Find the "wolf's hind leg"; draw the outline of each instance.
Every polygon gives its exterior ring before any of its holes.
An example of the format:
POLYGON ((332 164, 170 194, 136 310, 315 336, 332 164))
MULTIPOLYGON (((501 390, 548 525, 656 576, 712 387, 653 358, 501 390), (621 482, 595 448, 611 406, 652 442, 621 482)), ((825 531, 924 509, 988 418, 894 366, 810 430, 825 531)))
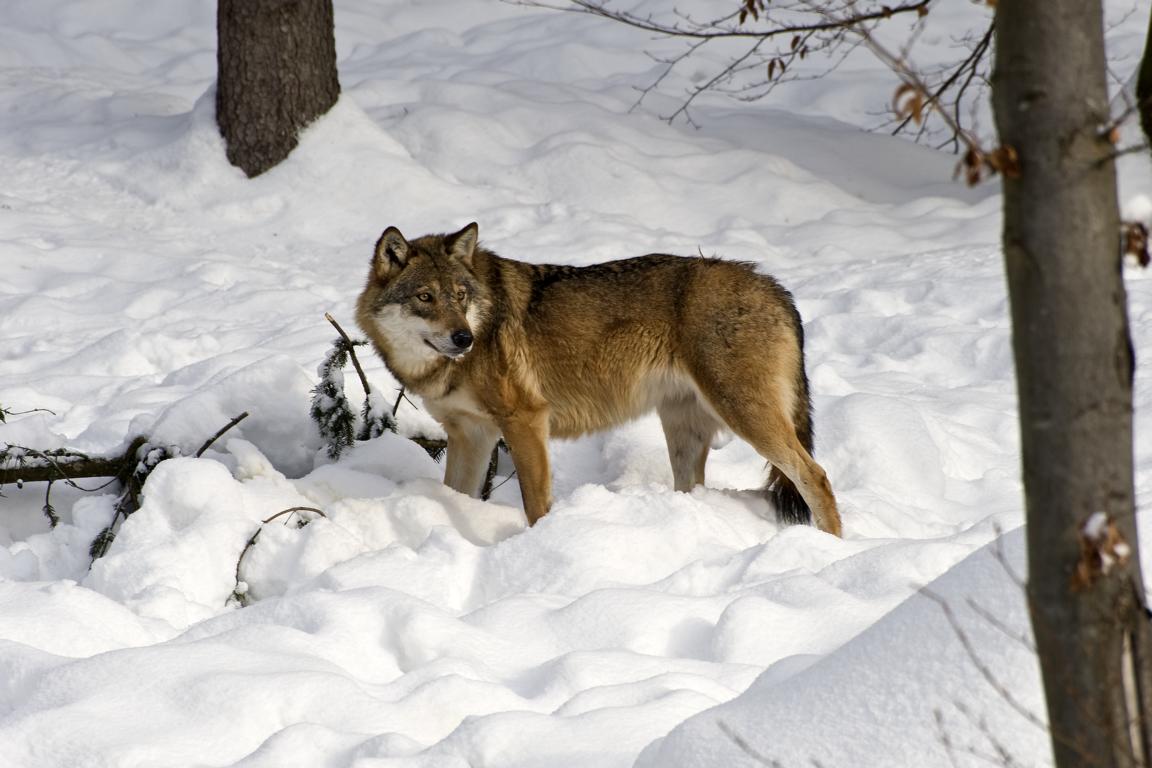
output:
POLYGON ((696 485, 704 485, 705 466, 712 439, 720 427, 720 423, 703 405, 694 393, 680 393, 665 400, 657 408, 665 436, 674 479, 674 490, 687 493, 696 485))
POLYGON ((808 509, 818 529, 841 536, 841 522, 835 499, 825 472, 802 444, 793 421, 778 401, 760 397, 743 400, 731 397, 712 397, 709 401, 733 432, 753 446, 774 468, 770 476, 768 496, 778 504, 781 518, 784 522, 799 522, 808 519, 808 509))
POLYGON ((765 416, 746 425, 747 431, 746 438, 773 466, 768 489, 769 496, 777 503, 782 518, 787 522, 793 521, 802 511, 801 507, 805 504, 809 507, 816 526, 821 530, 837 536, 841 536, 841 521, 834 496, 825 472, 804 447, 789 419, 778 409, 771 409, 765 416), (797 489, 802 500, 795 498, 797 489))

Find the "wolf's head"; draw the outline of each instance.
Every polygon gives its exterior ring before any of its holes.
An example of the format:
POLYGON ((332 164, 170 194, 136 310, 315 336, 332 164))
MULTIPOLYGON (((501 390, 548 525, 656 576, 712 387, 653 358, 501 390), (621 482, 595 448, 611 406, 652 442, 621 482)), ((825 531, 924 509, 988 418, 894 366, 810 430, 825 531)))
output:
POLYGON ((478 226, 473 223, 451 235, 428 235, 409 242, 395 226, 387 228, 377 242, 365 288, 358 301, 357 318, 361 327, 374 342, 390 367, 405 369, 423 367, 439 358, 459 359, 470 350, 487 316, 488 298, 472 267, 478 240, 478 226))

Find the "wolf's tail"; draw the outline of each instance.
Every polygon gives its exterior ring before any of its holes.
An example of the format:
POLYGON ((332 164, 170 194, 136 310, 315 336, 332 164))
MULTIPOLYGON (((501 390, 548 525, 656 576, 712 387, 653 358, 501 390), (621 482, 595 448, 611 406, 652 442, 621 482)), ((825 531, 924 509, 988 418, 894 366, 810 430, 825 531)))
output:
POLYGON ((785 525, 800 524, 806 524, 811 522, 811 510, 793 483, 774 466, 770 472, 766 491, 768 499, 775 505, 778 522, 785 525))
MULTIPOLYGON (((784 524, 806 524, 811 522, 812 517, 810 508, 794 484, 774 465, 770 472, 766 489, 766 495, 776 508, 778 521, 784 524)), ((798 312, 793 308, 795 328, 800 349, 798 372, 794 382, 795 391, 793 419, 798 439, 811 456, 814 449, 812 423, 812 410, 809 392, 809 385, 805 369, 803 349, 803 331, 798 312)))

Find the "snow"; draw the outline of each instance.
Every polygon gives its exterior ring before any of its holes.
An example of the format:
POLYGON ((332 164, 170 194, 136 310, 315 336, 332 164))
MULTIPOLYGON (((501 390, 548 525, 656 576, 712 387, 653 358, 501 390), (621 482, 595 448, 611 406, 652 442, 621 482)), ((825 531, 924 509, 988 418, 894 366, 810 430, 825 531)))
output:
MULTIPOLYGON (((779 89, 769 101, 745 105, 707 96, 693 107, 698 128, 659 121, 699 70, 687 69, 629 113, 638 93, 660 70, 644 52, 666 45, 604 22, 498 2, 335 2, 342 96, 286 162, 253 181, 227 163, 214 124, 215 4, 40 0, 0 4, 0 407, 25 412, 0 425, 0 442, 116 454, 139 434, 182 455, 159 464, 106 556, 91 564, 87 547, 112 518, 114 496, 54 485, 51 498, 63 522, 49 530, 42 483, 4 487, 0 505, 0 766, 626 767, 758 766, 757 755, 788 765, 977 765, 1001 747, 1024 765, 1049 762, 1043 700, 1022 591, 1023 521, 1010 330, 999 243, 999 194, 994 182, 971 190, 951 181, 956 157, 875 132, 895 81, 862 55, 822 80, 779 89), (397 427, 330 460, 308 412, 318 366, 332 345, 328 311, 348 330, 375 238, 389 224, 412 236, 476 222, 488 247, 528 261, 582 264, 661 250, 751 260, 792 289, 804 319, 819 461, 828 471, 845 520, 842 541, 808 527, 779 528, 756 489, 766 479, 762 459, 736 438, 712 451, 706 488, 675 494, 659 423, 652 417, 577 441, 552 443, 555 508, 529 530, 504 456, 491 502, 465 498, 440 484, 443 468, 402 434, 443 434, 418 403, 400 403, 397 427), (244 410, 251 414, 194 459, 203 442, 244 410)), ((1124 80, 1136 69, 1149 5, 1109 3, 1112 68, 1124 80)), ((1136 360, 1152 351, 1152 275, 1125 266, 1136 360)), ((1149 218, 1152 168, 1136 153, 1121 161, 1121 202, 1129 216, 1149 218)), ((390 414, 396 387, 377 358, 359 348, 373 390, 370 413, 390 414)), ((1151 433, 1152 379, 1137 367, 1136 435, 1151 433)), ((1152 494, 1152 441, 1136 440, 1137 498, 1152 494)), ((931 64, 950 54, 951 37, 939 31, 922 37, 915 55, 931 64)), ((974 3, 938 10, 955 31, 985 11, 974 3)), ((347 397, 358 411, 362 385, 346 372, 347 397)))

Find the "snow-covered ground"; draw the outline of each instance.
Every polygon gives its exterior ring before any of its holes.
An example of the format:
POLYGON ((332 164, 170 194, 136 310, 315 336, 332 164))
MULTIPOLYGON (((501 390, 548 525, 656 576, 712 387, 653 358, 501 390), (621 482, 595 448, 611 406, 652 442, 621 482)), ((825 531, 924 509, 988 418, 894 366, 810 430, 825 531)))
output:
MULTIPOLYGON (((978 765, 1001 748, 1025 766, 1047 763, 1047 735, 1015 710, 996 687, 1042 719, 1043 702, 1019 583, 1024 564, 1015 397, 995 183, 971 191, 950 181, 955 158, 877 132, 892 76, 860 56, 823 81, 778 90, 771 102, 699 101, 696 128, 658 120, 703 59, 630 114, 636 91, 657 73, 645 35, 582 17, 477 0, 336 0, 342 98, 283 165, 252 181, 227 164, 213 121, 214 2, 12 0, 0 5, 0 407, 29 412, 0 425, 0 442, 113 454, 138 433, 190 453, 241 410, 252 414, 204 456, 161 463, 108 554, 89 569, 88 544, 112 517, 113 496, 52 489, 62 524, 49 531, 42 485, 6 486, 0 499, 0 766, 221 766, 574 768, 765 765, 883 766, 978 765), (352 310, 376 236, 390 223, 410 235, 455 229, 475 219, 487 246, 516 259, 583 264, 659 250, 755 260, 794 291, 804 319, 816 414, 816 456, 829 473, 845 520, 843 541, 806 527, 779 528, 754 489, 764 481, 763 460, 737 439, 711 454, 708 488, 677 494, 654 416, 599 436, 553 445, 555 509, 526 531, 514 479, 482 503, 441 487, 441 468, 410 440, 387 434, 329 463, 307 412, 316 369, 334 337, 326 311, 352 330, 352 310), (263 519, 294 505, 323 509, 268 524, 239 566, 251 605, 233 601, 241 552, 263 519)), ((1149 4, 1110 3, 1113 70, 1127 78, 1140 54, 1149 4)), ((1140 362, 1152 354, 1152 275, 1126 267, 1134 342, 1140 362)), ((1141 155, 1124 159, 1122 201, 1146 210, 1152 175, 1141 155)), ((1152 381, 1145 364, 1137 370, 1137 434, 1149 435, 1152 381)), ((1152 499, 1152 442, 1137 440, 1138 494, 1152 499)), ((428 415, 405 403, 398 414, 403 433, 439 434, 428 415)), ((391 399, 395 385, 377 359, 364 356, 371 380, 391 399)), ((920 40, 924 57, 946 56, 951 36, 934 32, 920 40)), ((940 12, 958 25, 986 11, 965 2, 940 12)))

